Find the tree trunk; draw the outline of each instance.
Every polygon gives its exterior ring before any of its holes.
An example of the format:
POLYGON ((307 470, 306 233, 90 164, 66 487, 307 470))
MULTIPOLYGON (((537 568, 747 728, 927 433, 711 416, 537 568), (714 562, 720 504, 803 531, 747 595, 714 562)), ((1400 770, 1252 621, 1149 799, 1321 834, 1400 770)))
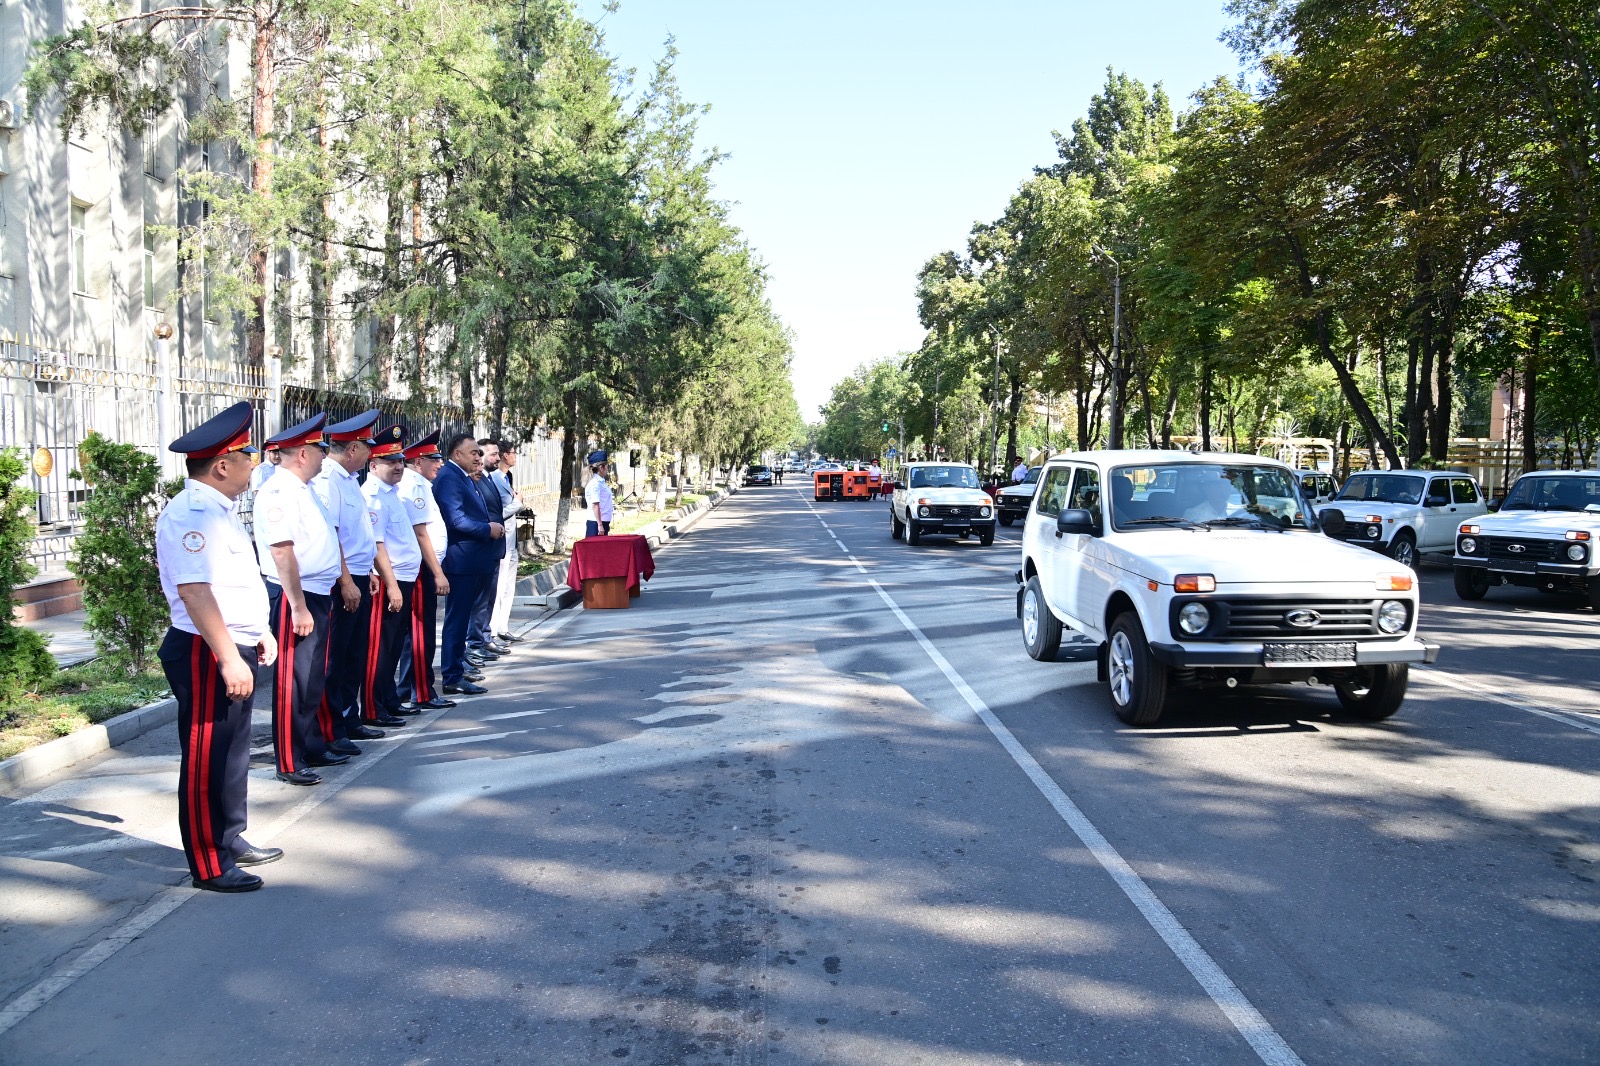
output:
POLYGON ((1010 389, 1008 404, 1007 457, 1019 456, 1018 447, 1018 431, 1019 415, 1023 391, 1019 377, 1013 373, 1009 381, 1010 389))
POLYGON ((563 431, 561 468, 554 540, 552 550, 553 554, 561 554, 570 517, 577 469, 578 421, 579 400, 576 391, 569 391, 564 398, 564 406, 571 424, 563 431))
POLYGON ((1211 407, 1213 376, 1212 368, 1208 364, 1203 368, 1200 392, 1199 425, 1202 451, 1209 452, 1213 450, 1212 445, 1211 428, 1212 416, 1211 407))
POLYGON ((1519 422, 1522 441, 1522 470, 1527 471, 1536 469, 1538 464, 1537 409, 1538 376, 1540 349, 1542 342, 1542 324, 1535 323, 1532 331, 1530 348, 1523 361, 1522 384, 1522 408, 1519 422))
MULTIPOLYGON (((274 4, 269 0, 257 0, 254 10, 255 30, 252 78, 252 125, 255 143, 251 167, 251 187, 254 195, 264 199, 271 196, 273 173, 276 89, 274 4)), ((269 268, 269 249, 258 234, 250 253, 251 278, 255 289, 253 318, 247 323, 246 338, 248 366, 265 367, 268 289, 271 279, 269 268)))
POLYGON ((1162 419, 1160 436, 1162 449, 1170 449, 1173 426, 1180 397, 1180 388, 1175 379, 1170 385, 1162 419))

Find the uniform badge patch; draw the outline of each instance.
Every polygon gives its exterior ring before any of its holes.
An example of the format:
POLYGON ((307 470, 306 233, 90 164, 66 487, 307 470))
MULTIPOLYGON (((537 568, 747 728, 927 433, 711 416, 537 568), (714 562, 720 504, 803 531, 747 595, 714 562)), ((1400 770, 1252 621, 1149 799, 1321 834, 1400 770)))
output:
POLYGON ((204 549, 206 542, 204 535, 198 531, 191 530, 183 534, 181 542, 185 550, 191 553, 198 553, 204 549))
POLYGON ((425 503, 423 499, 414 496, 411 500, 412 505, 418 509, 425 509, 425 503))
POLYGON ((282 507, 273 507, 268 511, 267 516, 269 522, 275 523, 283 521, 284 513, 282 507))
POLYGON ((368 515, 370 523, 375 526, 379 523, 379 515, 375 512, 368 511, 368 515))

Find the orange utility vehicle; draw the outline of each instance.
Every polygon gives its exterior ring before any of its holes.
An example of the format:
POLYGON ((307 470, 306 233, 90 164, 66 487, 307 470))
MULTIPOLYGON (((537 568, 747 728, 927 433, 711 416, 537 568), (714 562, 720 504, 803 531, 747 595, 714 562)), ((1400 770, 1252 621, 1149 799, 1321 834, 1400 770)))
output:
POLYGON ((819 470, 814 473, 814 496, 815 500, 869 499, 871 494, 869 475, 866 471, 844 470, 819 470))

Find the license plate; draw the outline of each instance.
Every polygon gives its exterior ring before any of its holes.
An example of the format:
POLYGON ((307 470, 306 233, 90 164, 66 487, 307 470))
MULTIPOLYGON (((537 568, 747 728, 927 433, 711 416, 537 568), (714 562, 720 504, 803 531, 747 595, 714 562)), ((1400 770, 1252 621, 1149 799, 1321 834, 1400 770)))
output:
POLYGON ((1529 559, 1506 559, 1494 561, 1493 567, 1507 571, 1523 573, 1532 573, 1536 571, 1537 561, 1529 559))
POLYGON ((1336 664, 1353 665, 1356 658, 1354 642, 1334 642, 1330 643, 1266 643, 1263 647, 1263 666, 1291 666, 1336 664))

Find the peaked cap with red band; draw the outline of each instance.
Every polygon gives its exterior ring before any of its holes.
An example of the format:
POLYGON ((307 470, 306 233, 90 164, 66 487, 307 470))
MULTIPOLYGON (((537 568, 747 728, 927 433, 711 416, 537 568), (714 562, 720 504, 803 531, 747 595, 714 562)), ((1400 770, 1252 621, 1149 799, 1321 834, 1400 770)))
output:
POLYGON ((325 413, 320 413, 297 425, 284 430, 268 440, 265 445, 270 448, 290 449, 308 445, 323 445, 323 428, 326 418, 325 413))
POLYGON ((433 458, 444 459, 439 447, 440 431, 436 429, 405 448, 403 454, 406 460, 411 461, 423 458, 433 458))
POLYGON ((379 409, 372 409, 356 416, 326 427, 325 433, 329 443, 362 442, 370 445, 374 443, 374 430, 381 415, 379 409))
POLYGON ((168 451, 185 454, 191 459, 205 459, 236 452, 255 453, 250 443, 253 414, 249 401, 240 401, 168 444, 168 451))
POLYGON ((401 458, 404 450, 403 443, 404 427, 397 424, 383 428, 375 436, 376 442, 371 449, 371 458, 401 458))

